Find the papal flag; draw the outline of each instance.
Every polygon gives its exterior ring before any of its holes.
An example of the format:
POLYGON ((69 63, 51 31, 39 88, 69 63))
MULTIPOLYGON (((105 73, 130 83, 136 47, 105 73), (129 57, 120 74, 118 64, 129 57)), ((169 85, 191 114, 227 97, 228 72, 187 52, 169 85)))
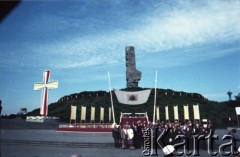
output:
POLYGON ((184 106, 186 105, 183 105, 184 111, 184 120, 189 120, 189 109, 188 105, 184 106))
POLYGON ((156 120, 159 121, 160 119, 159 106, 157 106, 156 109, 156 120))
POLYGON ((195 120, 200 120, 199 106, 200 105, 193 105, 193 109, 194 117, 195 120))
POLYGON ((109 108, 109 122, 111 122, 112 118, 112 111, 110 106, 109 108))
POLYGON ((114 92, 116 96, 118 101, 123 104, 132 105, 136 105, 143 104, 147 102, 150 94, 151 93, 151 89, 145 89, 147 90, 137 91, 126 91, 114 90, 114 92))
POLYGON ((100 121, 104 121, 104 107, 100 107, 100 121))
POLYGON ((169 120, 169 115, 168 106, 165 106, 165 114, 166 120, 169 120))
POLYGON ((174 112, 174 120, 179 120, 178 111, 178 106, 173 106, 174 112))
POLYGON ((81 120, 86 120, 86 107, 85 106, 81 106, 81 120))
POLYGON ((91 106, 91 121, 95 121, 95 107, 91 106))
POLYGON ((77 106, 72 106, 71 104, 71 114, 70 119, 72 120, 76 120, 76 114, 77 106))

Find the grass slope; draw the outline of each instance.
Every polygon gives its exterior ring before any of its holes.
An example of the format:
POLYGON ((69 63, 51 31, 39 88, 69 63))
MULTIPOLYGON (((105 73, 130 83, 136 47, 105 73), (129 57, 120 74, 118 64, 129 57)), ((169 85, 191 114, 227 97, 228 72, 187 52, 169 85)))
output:
MULTIPOLYGON (((173 119, 173 106, 178 105, 179 114, 179 118, 182 122, 184 118, 183 111, 183 105, 189 105, 189 111, 190 119, 193 120, 193 104, 199 104, 200 111, 200 115, 201 119, 205 118, 211 120, 217 128, 222 128, 227 126, 229 116, 232 118, 232 122, 236 125, 236 116, 234 107, 231 107, 228 102, 218 102, 210 101, 205 98, 201 95, 197 93, 190 93, 175 91, 168 89, 157 89, 157 106, 160 106, 160 119, 163 120, 165 119, 165 106, 168 105, 169 107, 169 115, 171 122, 173 119)), ((87 92, 77 93, 62 97, 58 102, 53 103, 49 105, 48 110, 48 115, 60 117, 61 121, 69 122, 70 114, 70 106, 73 105, 77 106, 77 115, 78 123, 80 120, 80 112, 81 106, 87 106, 86 117, 86 122, 90 122, 90 112, 91 106, 95 106, 95 122, 99 122, 100 114, 100 107, 105 107, 105 112, 104 121, 108 123, 108 108, 111 107, 110 96, 109 92, 101 91, 91 91, 87 92)), ((112 91, 114 105, 115 115, 117 123, 119 122, 120 112, 141 113, 147 112, 149 117, 150 122, 152 120, 154 99, 154 89, 152 89, 147 103, 140 105, 133 105, 135 106, 120 104, 117 100, 116 95, 112 91)), ((34 111, 28 113, 28 115, 36 116, 39 115, 39 109, 32 110, 34 111)), ((122 89, 126 91, 142 90, 142 88, 137 88, 133 89, 122 89)))

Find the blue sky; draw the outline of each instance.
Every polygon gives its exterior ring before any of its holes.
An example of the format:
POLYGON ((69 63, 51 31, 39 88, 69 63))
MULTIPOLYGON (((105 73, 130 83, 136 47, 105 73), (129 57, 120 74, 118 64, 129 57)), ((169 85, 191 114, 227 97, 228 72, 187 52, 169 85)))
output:
POLYGON ((42 74, 44 70, 51 69, 51 80, 59 80, 59 88, 49 92, 49 103, 57 101, 62 96, 82 91, 109 90, 107 72, 111 73, 112 87, 116 89, 125 88, 126 84, 125 77, 125 46, 131 45, 135 47, 137 63, 137 69, 142 72, 142 79, 139 84, 140 87, 154 87, 155 71, 158 70, 158 88, 170 89, 189 92, 198 92, 211 100, 224 101, 228 99, 226 92, 230 90, 236 96, 240 91, 240 0, 230 0, 177 1, 135 0, 92 0, 58 1, 24 1, 0 24, 0 70, 1 74, 0 89, 0 98, 3 102, 3 113, 17 113, 21 107, 26 107, 30 111, 40 106, 41 92, 33 90, 33 83, 42 81, 42 74))

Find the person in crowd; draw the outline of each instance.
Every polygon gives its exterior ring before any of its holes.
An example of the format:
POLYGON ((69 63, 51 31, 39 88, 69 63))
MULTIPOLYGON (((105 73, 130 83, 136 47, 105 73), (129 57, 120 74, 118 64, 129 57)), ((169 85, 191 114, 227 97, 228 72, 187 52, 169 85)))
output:
POLYGON ((135 126, 134 122, 132 126, 131 124, 131 129, 132 127, 134 136, 133 138, 133 144, 134 148, 136 148, 138 144, 137 145, 138 140, 138 136, 137 127, 137 123, 135 126))
POLYGON ((207 129, 207 126, 203 127, 205 126, 200 126, 200 128, 199 135, 205 137, 203 138, 200 140, 200 144, 199 144, 202 149, 207 149, 207 142, 205 139, 206 136, 207 137, 209 133, 207 129))
POLYGON ((115 147, 118 147, 118 141, 119 137, 118 132, 118 128, 116 124, 115 124, 113 129, 112 130, 112 136, 114 140, 115 147))
POLYGON ((143 136, 141 125, 141 121, 138 121, 135 128, 134 129, 134 146, 136 149, 141 148, 141 144, 143 140, 142 136, 143 136))
POLYGON ((192 128, 192 124, 190 120, 186 125, 185 131, 185 135, 188 141, 187 142, 187 147, 188 151, 190 149, 192 149, 193 143, 192 128))
POLYGON ((213 134, 214 132, 215 134, 215 128, 211 121, 212 120, 208 120, 207 129, 208 134, 210 131, 211 129, 213 134))
POLYGON ((124 125, 121 130, 121 139, 122 145, 122 149, 126 149, 127 148, 126 145, 128 136, 127 138, 127 132, 126 125, 124 125))
MULTIPOLYGON (((196 121, 195 120, 193 124, 190 120, 183 122, 178 121, 172 122, 168 121, 164 121, 156 123, 149 123, 147 124, 144 120, 143 122, 139 121, 135 124, 131 121, 131 127, 128 122, 127 125, 123 125, 122 129, 120 128, 118 129, 114 128, 113 130, 113 134, 114 142, 116 147, 120 147, 124 149, 129 148, 129 149, 133 149, 144 148, 144 145, 143 130, 147 129, 151 129, 154 134, 154 135, 151 136, 155 139, 164 131, 168 130, 168 131, 164 138, 164 144, 167 145, 173 145, 177 143, 181 142, 181 139, 175 140, 176 136, 179 135, 185 135, 186 137, 186 147, 187 151, 189 151, 193 149, 194 142, 201 142, 199 143, 195 143, 196 146, 200 148, 204 148, 205 149, 207 145, 206 141, 204 137, 208 136, 211 130, 215 131, 213 125, 211 121, 208 121, 208 124, 203 126, 203 125, 198 122, 200 121, 196 121), (199 141, 197 140, 194 141, 193 136, 200 136, 203 135, 203 139, 199 141), (118 143, 120 143, 121 146, 118 146, 118 143)), ((236 134, 236 130, 232 130, 229 134, 233 135, 236 140, 240 140, 240 138, 238 134, 236 134)))
POLYGON ((240 135, 238 134, 236 129, 232 129, 228 134, 233 136, 233 137, 236 141, 240 141, 240 135))
POLYGON ((127 134, 128 148, 131 149, 135 149, 133 145, 133 141, 134 133, 132 128, 128 125, 127 128, 127 134))
POLYGON ((120 149, 121 145, 121 127, 120 124, 117 128, 117 147, 119 147, 120 149))

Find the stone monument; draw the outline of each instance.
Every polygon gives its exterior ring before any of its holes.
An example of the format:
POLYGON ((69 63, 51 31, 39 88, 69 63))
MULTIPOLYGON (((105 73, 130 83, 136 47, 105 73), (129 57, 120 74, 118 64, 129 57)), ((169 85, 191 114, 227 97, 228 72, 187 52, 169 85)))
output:
POLYGON ((141 77, 141 75, 142 73, 136 69, 135 52, 135 51, 133 46, 126 46, 125 50, 126 56, 126 74, 127 88, 138 87, 138 82, 140 81, 141 77))

